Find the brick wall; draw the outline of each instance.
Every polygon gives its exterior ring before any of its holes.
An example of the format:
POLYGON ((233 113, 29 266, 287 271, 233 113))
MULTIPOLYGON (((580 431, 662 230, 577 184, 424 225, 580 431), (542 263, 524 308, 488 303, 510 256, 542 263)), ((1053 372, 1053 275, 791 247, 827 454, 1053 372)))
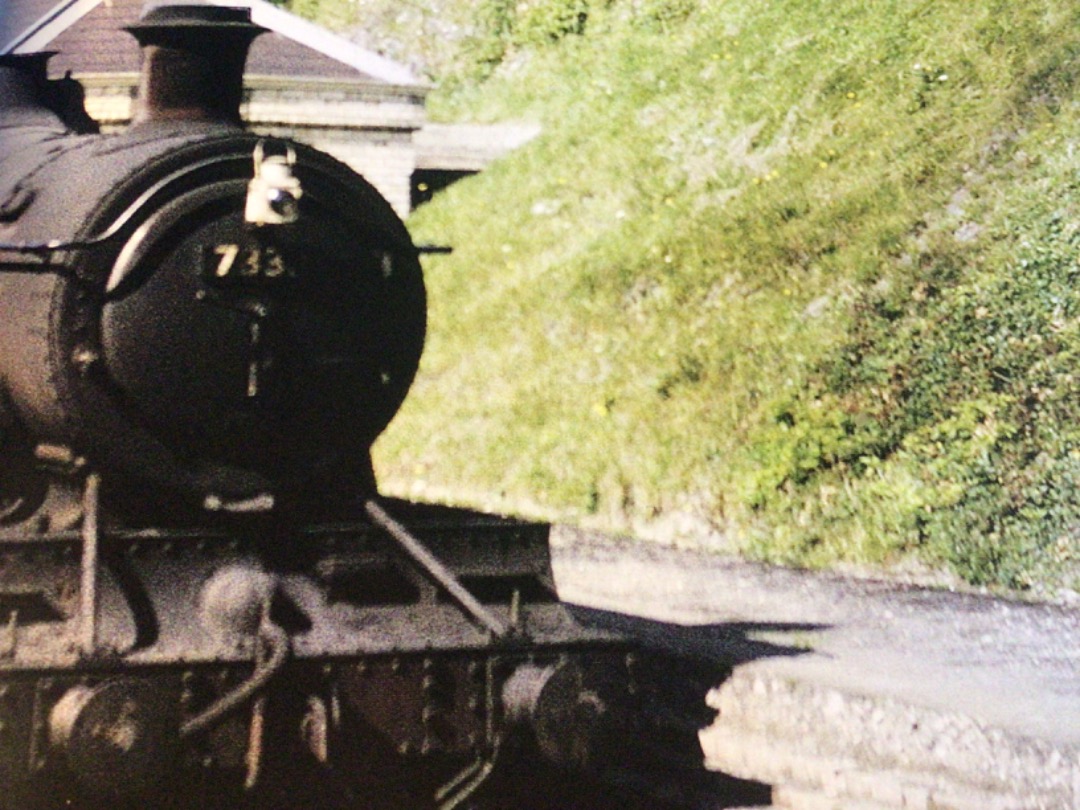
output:
MULTIPOLYGON (((327 81, 281 82, 255 77, 247 86, 241 115, 253 131, 275 136, 293 138, 333 155, 363 176, 382 194, 402 218, 409 214, 411 177, 416 168, 417 158, 413 135, 424 123, 423 93, 416 89, 360 85, 327 81)), ((113 76, 79 76, 87 90, 87 110, 102 126, 103 131, 117 131, 126 127, 130 120, 137 79, 134 75, 113 76)))

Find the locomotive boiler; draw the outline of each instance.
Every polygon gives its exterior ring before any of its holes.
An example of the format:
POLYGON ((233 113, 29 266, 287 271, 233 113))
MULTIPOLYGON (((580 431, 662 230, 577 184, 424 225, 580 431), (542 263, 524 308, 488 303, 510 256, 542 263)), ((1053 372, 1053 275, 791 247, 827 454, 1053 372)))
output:
POLYGON ((46 54, 0 56, 0 786, 0 808, 130 806, 458 807, 515 755, 571 769, 595 766, 618 733, 628 648, 622 639, 581 625, 553 594, 545 527, 381 499, 371 469, 369 447, 395 414, 417 370, 425 333, 425 295, 418 252, 400 219, 370 185, 338 160, 298 142, 249 134, 239 120, 247 48, 260 31, 245 9, 164 5, 128 29, 143 47, 143 70, 131 128, 120 134, 96 134, 71 79, 49 80, 46 54))

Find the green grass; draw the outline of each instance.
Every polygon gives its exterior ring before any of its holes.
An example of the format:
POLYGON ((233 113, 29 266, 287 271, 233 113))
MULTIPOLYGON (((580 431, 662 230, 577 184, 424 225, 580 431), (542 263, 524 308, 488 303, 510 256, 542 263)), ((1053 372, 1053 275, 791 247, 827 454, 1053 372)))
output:
POLYGON ((688 0, 490 0, 477 6, 430 103, 431 116, 447 120, 537 120, 544 135, 486 172, 446 190, 409 222, 418 240, 453 244, 455 254, 426 260, 431 306, 429 341, 420 376, 403 411, 377 446, 377 467, 387 489, 521 509, 618 530, 641 529, 675 515, 690 518, 702 542, 773 561, 815 566, 851 562, 885 567, 913 563, 951 570, 971 583, 1048 595, 1060 587, 1080 589, 1080 160, 1080 8, 1071 0, 703 2, 688 0))

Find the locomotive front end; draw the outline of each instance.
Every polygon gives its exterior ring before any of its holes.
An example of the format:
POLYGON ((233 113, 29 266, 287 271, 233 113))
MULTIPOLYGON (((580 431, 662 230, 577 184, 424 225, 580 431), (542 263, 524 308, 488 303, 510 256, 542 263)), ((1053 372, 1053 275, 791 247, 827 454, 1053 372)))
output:
POLYGON ((10 126, 0 176, 10 214, 0 230, 9 264, 0 281, 1 378, 8 410, 36 441, 69 456, 99 458, 141 487, 213 509, 260 508, 279 496, 365 472, 367 449, 399 407, 416 370, 424 338, 424 289, 417 254, 403 225, 383 199, 360 177, 328 156, 297 143, 258 138, 241 131, 237 112, 246 44, 261 30, 224 8, 164 6, 131 29, 145 46, 144 80, 134 126, 120 137, 58 137, 57 131, 10 126))

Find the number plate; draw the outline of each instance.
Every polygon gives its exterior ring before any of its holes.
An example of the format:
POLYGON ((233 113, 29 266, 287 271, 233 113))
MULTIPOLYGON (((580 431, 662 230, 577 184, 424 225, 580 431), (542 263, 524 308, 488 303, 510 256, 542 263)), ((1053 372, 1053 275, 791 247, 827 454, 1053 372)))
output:
POLYGON ((205 280, 218 283, 247 283, 274 282, 289 278, 294 278, 294 274, 277 249, 272 246, 252 244, 218 244, 205 247, 203 273, 205 280))

